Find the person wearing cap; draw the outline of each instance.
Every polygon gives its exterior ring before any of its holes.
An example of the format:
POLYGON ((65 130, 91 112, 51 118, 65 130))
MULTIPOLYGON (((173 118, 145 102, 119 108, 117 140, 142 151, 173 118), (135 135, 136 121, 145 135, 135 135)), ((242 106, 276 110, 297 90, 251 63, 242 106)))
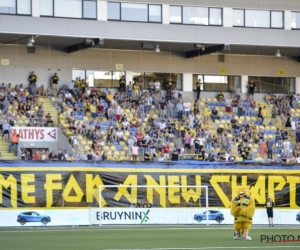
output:
POLYGON ((269 226, 273 226, 271 227, 275 226, 273 224, 273 208, 275 205, 275 201, 274 203, 270 197, 269 195, 267 198, 267 200, 265 204, 266 209, 268 218, 269 226))

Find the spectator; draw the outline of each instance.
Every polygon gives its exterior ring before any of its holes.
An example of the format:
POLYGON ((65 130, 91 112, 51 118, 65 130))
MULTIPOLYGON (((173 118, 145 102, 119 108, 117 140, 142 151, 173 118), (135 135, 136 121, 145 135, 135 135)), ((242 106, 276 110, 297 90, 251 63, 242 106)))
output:
POLYGON ((164 119, 166 114, 166 103, 164 99, 160 101, 160 115, 161 119, 164 119))
POLYGON ((281 156, 282 152, 283 143, 282 142, 281 138, 279 138, 278 142, 276 144, 277 154, 281 156))
POLYGON ((265 105, 261 111, 261 113, 262 123, 263 123, 267 115, 267 112, 266 107, 265 105))
POLYGON ((265 154, 267 150, 267 144, 263 138, 262 141, 260 145, 260 154, 263 159, 265 156, 265 154))
POLYGON ((253 98, 256 85, 251 79, 250 82, 248 84, 248 93, 249 91, 250 98, 253 98))
POLYGON ((161 89, 160 85, 161 85, 159 81, 157 79, 154 83, 154 85, 156 93, 160 95, 161 89))
POLYGON ((182 121, 183 111, 184 110, 182 102, 181 101, 177 103, 176 108, 176 109, 178 113, 178 121, 182 121))
POLYGON ((189 103, 187 100, 183 103, 184 113, 184 114, 187 118, 189 116, 191 107, 190 101, 189 103))
POLYGON ((86 155, 87 157, 88 162, 89 161, 93 160, 93 158, 94 158, 91 150, 89 150, 88 154, 86 155))
POLYGON ((54 76, 51 77, 51 81, 52 93, 55 97, 56 96, 58 88, 59 76, 58 78, 57 73, 54 73, 54 76))
POLYGON ((220 92, 217 96, 217 100, 220 102, 224 102, 224 95, 222 91, 220 91, 220 92))
POLYGON ((18 146, 19 140, 19 135, 16 130, 17 129, 14 129, 12 135, 8 150, 9 154, 11 151, 12 146, 14 149, 14 153, 16 157, 17 155, 18 146))
POLYGON ((169 159, 169 155, 170 147, 168 143, 165 143, 163 146, 162 151, 163 149, 163 154, 164 160, 168 160, 169 159))
POLYGON ((58 160, 58 159, 57 155, 53 152, 51 152, 48 157, 49 160, 58 160))
POLYGON ((33 156, 33 160, 40 161, 38 160, 42 160, 41 159, 40 151, 36 150, 33 156))
POLYGON ((284 153, 285 157, 289 158, 290 156, 290 143, 286 138, 285 141, 283 143, 284 153))
POLYGON ((225 100, 225 106, 226 104, 225 108, 225 112, 228 114, 232 113, 231 112, 231 103, 229 97, 227 96, 225 100))
POLYGON ((151 159, 151 157, 149 151, 146 151, 144 155, 144 161, 150 161, 151 159))
POLYGON ((205 104, 204 113, 203 111, 204 119, 204 125, 207 125, 208 123, 209 117, 211 114, 211 110, 209 106, 207 105, 209 104, 205 104))
POLYGON ((268 139, 267 142, 267 154, 269 159, 273 160, 272 153, 273 155, 273 150, 274 142, 270 139, 268 139))
POLYGON ((181 154, 177 151, 179 150, 175 150, 172 152, 171 161, 179 161, 180 155, 181 154))
POLYGON ((202 85, 201 79, 198 79, 198 81, 196 83, 197 99, 198 100, 199 100, 202 88, 203 88, 203 83, 202 85))
POLYGON ((32 71, 28 78, 29 84, 29 86, 33 87, 35 91, 36 87, 37 77, 34 72, 35 71, 32 71))
POLYGON ((138 159, 138 154, 139 146, 138 148, 137 143, 134 143, 133 147, 132 145, 132 151, 131 152, 133 159, 133 161, 137 161, 138 159))
POLYGON ((60 161, 64 161, 65 160, 65 156, 61 149, 59 149, 58 154, 58 160, 60 161))
POLYGON ((211 117, 214 124, 216 119, 219 120, 220 120, 220 118, 218 114, 218 112, 215 107, 214 107, 211 113, 211 117))

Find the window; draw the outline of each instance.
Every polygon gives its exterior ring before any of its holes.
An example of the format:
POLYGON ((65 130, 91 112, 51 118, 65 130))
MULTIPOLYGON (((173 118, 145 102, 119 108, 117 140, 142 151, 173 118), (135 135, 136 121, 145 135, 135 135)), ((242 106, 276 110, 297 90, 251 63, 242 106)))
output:
POLYGON ((120 20, 121 18, 120 12, 121 14, 120 9, 120 3, 108 2, 108 8, 107 12, 108 10, 107 16, 108 14, 108 20, 120 20))
POLYGON ((281 11, 271 11, 271 28, 283 28, 283 12, 281 11))
POLYGON ((256 84, 256 90, 254 91, 261 93, 284 93, 295 92, 295 78, 283 77, 270 77, 260 76, 262 77, 254 76, 249 76, 248 81, 253 80, 256 84))
POLYGON ((170 6, 170 23, 182 23, 182 7, 180 6, 170 6))
POLYGON ((149 5, 149 22, 160 22, 161 24, 162 20, 161 5, 149 5))
POLYGON ((147 11, 148 5, 146 4, 138 4, 126 3, 122 3, 121 6, 121 20, 126 21, 132 21, 143 22, 147 22, 148 18, 148 9, 147 11))
POLYGON ((230 91, 234 91, 235 87, 241 84, 241 77, 239 76, 233 76, 213 75, 208 75, 194 74, 193 77, 193 89, 196 90, 196 84, 200 79, 203 84, 203 90, 206 91, 226 91, 224 92, 230 91))
POLYGON ((83 1, 83 18, 88 19, 96 19, 97 17, 97 5, 96 1, 83 1))
POLYGON ((82 18, 82 1, 80 0, 55 0, 54 9, 54 15, 57 17, 63 17, 78 18, 82 18))
POLYGON ((107 8, 108 16, 108 20, 134 21, 139 22, 157 22, 161 23, 162 21, 161 5, 142 4, 130 3, 124 3, 108 2, 108 10, 107 8))
POLYGON ((222 25, 222 10, 219 8, 209 8, 209 25, 222 25))
POLYGON ((40 3, 40 16, 53 16, 53 0, 41 0, 40 3))
POLYGON ((244 27, 265 28, 277 28, 282 29, 283 27, 283 11, 279 11, 257 10, 248 10, 234 9, 233 12, 233 26, 240 27, 244 27))
POLYGON ((186 24, 195 24, 204 25, 208 25, 208 8, 196 7, 185 7, 184 5, 183 10, 183 23, 186 24))
POLYGON ((0 0, 0 14, 9 14, 26 15, 31 15, 31 0, 0 0))
POLYGON ((121 71, 108 71, 88 70, 74 69, 72 73, 73 79, 74 80, 79 79, 77 78, 84 79, 89 87, 104 88, 118 88, 119 86, 119 80, 121 76, 125 75, 125 72, 121 71))
POLYGON ((233 9, 233 26, 245 26, 244 19, 244 10, 238 9, 233 9))
POLYGON ((74 18, 93 19, 97 19, 97 1, 95 0, 40 0, 40 15, 43 16, 52 16, 59 17, 74 18))
POLYGON ((255 27, 266 28, 270 28, 270 11, 258 10, 245 10, 245 26, 248 27, 255 27))
POLYGON ((292 12, 291 17, 292 17, 292 21, 291 25, 292 29, 299 29, 300 27, 300 12, 292 12))
POLYGON ((149 88, 149 83, 152 79, 152 81, 158 80, 161 84, 161 89, 166 91, 168 82, 171 81, 173 82, 173 86, 176 86, 178 90, 182 90, 182 85, 183 87, 182 81, 183 77, 182 74, 178 73, 162 73, 146 72, 144 75, 144 86, 145 88, 149 88))
POLYGON ((149 82, 153 81, 154 83, 157 79, 161 84, 161 89, 166 91, 167 83, 171 80, 178 90, 182 90, 182 74, 171 73, 162 73, 144 72, 146 73, 140 72, 134 72, 133 75, 133 82, 139 81, 137 82, 143 82, 143 87, 146 89, 150 88, 149 87, 149 82))
POLYGON ((31 15, 31 0, 17 0, 17 14, 24 15, 31 15))
POLYGON ((181 23, 185 24, 206 25, 218 25, 218 26, 222 25, 222 9, 220 8, 195 7, 181 6, 170 6, 170 23, 181 23))

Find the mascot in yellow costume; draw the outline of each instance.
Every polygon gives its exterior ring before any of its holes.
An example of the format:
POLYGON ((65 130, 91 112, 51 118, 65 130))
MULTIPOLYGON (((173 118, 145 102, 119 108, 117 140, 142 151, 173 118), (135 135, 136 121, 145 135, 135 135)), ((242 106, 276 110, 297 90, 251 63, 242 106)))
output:
POLYGON ((249 235, 249 230, 251 229, 252 221, 255 211, 255 202, 253 197, 251 197, 249 188, 248 187, 240 186, 242 187, 238 187, 238 196, 233 199, 231 203, 231 213, 234 217, 234 223, 235 233, 233 238, 236 239, 241 239, 241 237, 246 240, 252 240, 250 236, 249 235))

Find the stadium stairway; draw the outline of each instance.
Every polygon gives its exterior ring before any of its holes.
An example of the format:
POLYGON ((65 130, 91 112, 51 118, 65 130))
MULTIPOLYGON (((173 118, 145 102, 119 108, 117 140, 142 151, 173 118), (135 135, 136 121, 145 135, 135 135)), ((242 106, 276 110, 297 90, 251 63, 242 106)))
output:
POLYGON ((0 149, 1 155, 0 159, 3 160, 18 160, 19 158, 19 157, 14 155, 13 149, 12 147, 12 151, 10 154, 8 151, 9 143, 4 141, 3 137, 1 135, 0 142, 0 149))
POLYGON ((55 126, 58 126, 58 114, 56 109, 55 106, 54 106, 49 98, 42 98, 41 101, 41 103, 43 103, 44 114, 47 115, 49 113, 50 113, 53 120, 55 124, 55 126))

